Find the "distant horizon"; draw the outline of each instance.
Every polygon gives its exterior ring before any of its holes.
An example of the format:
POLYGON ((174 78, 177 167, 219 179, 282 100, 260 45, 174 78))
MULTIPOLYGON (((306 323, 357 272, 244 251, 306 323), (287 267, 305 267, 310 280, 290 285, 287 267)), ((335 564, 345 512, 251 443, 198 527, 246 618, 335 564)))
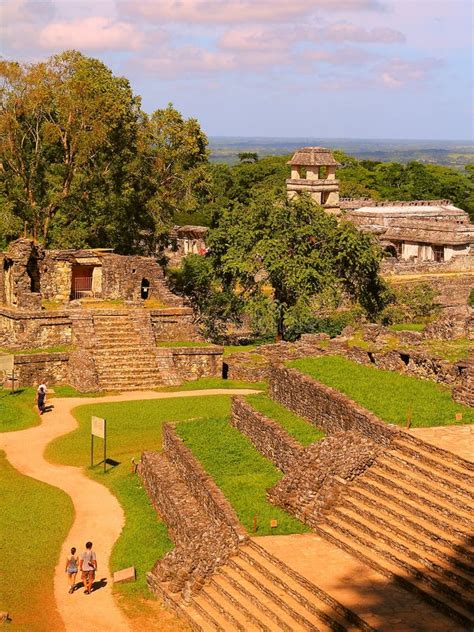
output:
POLYGON ((268 140, 280 140, 285 141, 292 140, 292 141, 313 139, 318 140, 347 141, 364 141, 387 142, 410 142, 414 143, 418 142, 429 143, 465 143, 474 146, 474 136, 472 139, 462 138, 396 138, 372 137, 330 136, 287 136, 257 135, 220 134, 207 134, 209 139, 237 139, 268 140))

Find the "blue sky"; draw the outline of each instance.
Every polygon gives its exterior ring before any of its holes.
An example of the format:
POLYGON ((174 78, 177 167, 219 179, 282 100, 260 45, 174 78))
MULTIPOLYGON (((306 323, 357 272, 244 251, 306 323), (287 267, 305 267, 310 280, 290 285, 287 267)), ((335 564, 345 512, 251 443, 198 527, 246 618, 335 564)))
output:
POLYGON ((4 58, 33 62, 70 47, 103 60, 114 72, 128 77, 135 92, 142 96, 144 109, 148 112, 172 102, 184 115, 196 117, 208 135, 376 138, 473 139, 473 3, 467 0, 29 0, 0 0, 0 50, 4 58))

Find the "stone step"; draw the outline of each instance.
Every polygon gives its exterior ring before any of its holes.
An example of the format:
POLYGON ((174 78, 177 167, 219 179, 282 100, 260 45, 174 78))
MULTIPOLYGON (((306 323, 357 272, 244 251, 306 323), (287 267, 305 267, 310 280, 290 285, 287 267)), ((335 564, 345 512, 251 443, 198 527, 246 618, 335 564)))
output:
POLYGON ((259 573, 246 561, 240 555, 236 558, 232 558, 228 563, 228 568, 233 571, 233 577, 240 582, 247 582, 247 586, 252 589, 254 594, 258 594, 260 599, 266 606, 270 608, 293 630, 297 631, 302 630, 315 631, 319 629, 325 632, 328 629, 316 625, 316 618, 312 615, 301 609, 300 605, 289 595, 284 592, 266 577, 259 573))
POLYGON ((428 582, 423 580, 427 575, 413 575, 380 554, 381 546, 365 545, 358 541, 350 531, 343 526, 326 522, 315 525, 314 529, 318 534, 369 566, 421 597, 449 616, 453 617, 464 626, 471 630, 474 620, 472 612, 455 601, 443 591, 439 591, 428 582))
POLYGON ((416 563, 417 568, 425 567, 442 581, 447 582, 455 591, 460 587, 463 594, 474 590, 473 578, 470 573, 458 568, 454 568, 450 562, 440 556, 436 550, 427 550, 413 539, 404 537, 403 533, 392 528, 387 523, 385 526, 372 515, 364 512, 356 505, 345 504, 333 508, 330 516, 331 520, 339 520, 341 524, 349 525, 353 529, 376 542, 381 543, 396 557, 400 554, 405 559, 409 559, 416 563))
POLYGON ((446 489, 473 501, 474 503, 474 492, 467 486, 460 484, 460 480, 450 475, 447 471, 440 468, 431 467, 424 462, 416 459, 413 456, 399 450, 395 450, 387 452, 377 459, 377 463, 384 462, 391 463, 396 463, 399 467, 408 468, 415 471, 424 477, 446 489))
POLYGON ((424 441, 419 440, 413 436, 406 433, 400 433, 392 444, 391 448, 397 448, 434 468, 439 468, 451 476, 465 483, 474 484, 474 463, 468 461, 450 452, 437 447, 424 441))
POLYGON ((449 534, 457 538, 460 544, 465 547, 467 551, 471 550, 468 540, 469 534, 467 530, 460 527, 457 523, 453 523, 443 515, 441 515, 431 507, 426 505, 422 507, 417 503, 409 499, 399 492, 394 488, 388 488, 377 480, 369 480, 367 476, 364 476, 355 481, 351 486, 351 490, 355 490, 365 493, 369 493, 378 499, 379 504, 383 499, 383 504, 391 503, 392 507, 396 507, 397 511, 401 511, 404 515, 408 515, 412 518, 421 519, 427 523, 429 529, 433 529, 436 532, 441 532, 443 536, 449 534))
POLYGON ((452 505, 454 509, 470 515, 474 512, 474 501, 471 501, 468 493, 464 496, 458 495, 458 489, 463 489, 462 485, 458 485, 457 489, 449 489, 449 492, 444 485, 439 485, 433 478, 429 478, 429 474, 424 474, 406 467, 396 461, 382 457, 377 459, 376 463, 373 470, 382 470, 382 475, 388 475, 391 480, 397 479, 400 484, 415 488, 424 494, 442 501, 449 505, 452 505))
POLYGON ((263 565, 269 567, 273 573, 287 581, 290 579, 295 583, 302 595, 307 597, 308 600, 319 602, 327 606, 331 615, 331 622, 339 618, 346 629, 362 630, 364 632, 373 632, 373 628, 350 609, 340 603, 336 599, 301 575, 281 560, 273 555, 253 540, 249 540, 247 552, 251 549, 257 556, 258 561, 263 565))
POLYGON ((393 532, 403 539, 408 540, 411 544, 440 557, 448 562, 454 567, 458 568, 470 575, 474 572, 474 557, 466 552, 462 553, 456 548, 456 544, 422 525, 419 520, 415 522, 395 509, 385 501, 381 503, 379 498, 366 497, 352 489, 350 496, 344 497, 340 507, 346 506, 363 515, 369 515, 371 519, 382 528, 393 532))
POLYGON ((399 485, 397 481, 388 476, 375 465, 364 474, 364 480, 372 482, 378 482, 385 487, 394 491, 398 494, 403 496, 410 501, 422 507, 428 506, 435 511, 440 513, 446 520, 469 529, 472 527, 471 513, 452 506, 444 499, 431 494, 431 493, 416 487, 416 492, 411 489, 409 485, 399 485))

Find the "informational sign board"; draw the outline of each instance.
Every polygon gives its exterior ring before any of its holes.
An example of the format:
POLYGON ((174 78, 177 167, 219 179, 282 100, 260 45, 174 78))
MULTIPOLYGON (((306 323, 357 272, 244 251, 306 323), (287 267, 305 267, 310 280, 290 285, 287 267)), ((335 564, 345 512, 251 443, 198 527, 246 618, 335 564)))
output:
POLYGON ((91 468, 94 467, 94 437, 97 437, 103 439, 103 464, 104 474, 106 471, 107 458, 106 455, 106 441, 107 437, 106 428, 106 420, 98 417, 92 416, 91 419, 91 468))
POLYGON ((6 354, 0 354, 0 373, 5 373, 10 374, 13 372, 14 364, 14 355, 6 354))
POLYGON ((92 415, 91 422, 91 434, 100 438, 105 439, 106 423, 105 419, 93 416, 92 415))

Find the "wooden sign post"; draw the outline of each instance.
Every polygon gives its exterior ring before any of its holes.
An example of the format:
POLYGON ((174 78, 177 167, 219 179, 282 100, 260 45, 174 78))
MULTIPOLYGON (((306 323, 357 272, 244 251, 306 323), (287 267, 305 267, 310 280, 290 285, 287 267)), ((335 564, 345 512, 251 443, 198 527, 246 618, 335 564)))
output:
POLYGON ((95 467, 94 466, 94 436, 98 437, 103 439, 103 464, 104 474, 106 471, 106 463, 107 459, 106 454, 106 420, 98 417, 92 416, 91 419, 91 468, 95 467))

